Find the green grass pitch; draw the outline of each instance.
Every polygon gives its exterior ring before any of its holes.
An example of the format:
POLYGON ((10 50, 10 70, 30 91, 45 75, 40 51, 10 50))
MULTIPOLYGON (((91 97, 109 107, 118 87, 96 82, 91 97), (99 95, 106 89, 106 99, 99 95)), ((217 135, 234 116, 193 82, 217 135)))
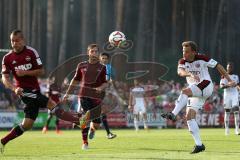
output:
MULTIPOLYGON (((187 129, 153 129, 148 131, 140 130, 137 134, 134 130, 127 129, 129 130, 113 130, 113 132, 117 134, 117 139, 108 140, 106 137, 105 131, 101 130, 97 131, 95 138, 90 141, 90 150, 81 150, 81 134, 79 130, 70 131, 64 130, 62 135, 58 135, 53 131, 51 131, 46 134, 42 134, 41 131, 30 131, 6 145, 4 155, 0 155, 0 160, 83 160, 87 159, 92 160, 98 159, 105 160, 116 160, 120 159, 141 160, 162 160, 178 159, 181 160, 209 160, 213 159, 220 160, 240 160, 240 136, 234 135, 234 131, 232 128, 230 136, 224 136, 224 129, 200 129, 201 133, 202 139, 206 147, 206 151, 198 154, 193 155, 189 154, 194 144, 191 136, 187 129)), ((0 131, 0 135, 1 137, 7 133, 6 131, 0 131)))

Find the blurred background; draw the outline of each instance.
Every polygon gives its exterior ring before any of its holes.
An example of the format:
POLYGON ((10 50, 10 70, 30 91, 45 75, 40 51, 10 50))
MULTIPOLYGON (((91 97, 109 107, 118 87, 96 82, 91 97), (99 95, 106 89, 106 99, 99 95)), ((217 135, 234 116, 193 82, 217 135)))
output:
MULTIPOLYGON (((176 73, 177 63, 178 59, 182 57, 181 47, 181 43, 186 40, 194 40, 199 46, 199 53, 204 53, 221 63, 225 66, 228 61, 232 61, 235 65, 235 73, 239 73, 240 63, 239 63, 240 21, 240 0, 131 0, 0 0, 0 49, 10 49, 9 35, 13 29, 21 29, 24 33, 26 38, 27 44, 35 48, 39 53, 45 66, 47 73, 49 73, 59 65, 74 56, 85 54, 88 43, 97 43, 103 47, 108 40, 109 34, 115 30, 119 30, 126 34, 127 39, 132 40, 134 44, 133 48, 125 52, 129 57, 129 61, 150 61, 160 63, 164 65, 169 69, 167 74, 162 78, 168 82, 156 82, 157 77, 144 83, 159 85, 158 95, 153 97, 152 102, 148 102, 155 109, 163 109, 167 106, 171 106, 170 110, 182 86, 184 86, 184 79, 178 77, 176 73)), ((212 77, 216 83, 216 97, 209 100, 209 112, 219 113, 221 109, 216 105, 221 105, 222 100, 221 96, 222 92, 218 87, 220 77, 215 71, 211 71, 213 76, 212 77)), ((2 101, 6 101, 6 107, 0 107, 7 111, 11 105, 15 109, 14 95, 9 95, 10 91, 6 90, 1 86, 2 101)), ((124 99, 125 103, 120 103, 127 105, 128 91, 132 84, 125 82, 119 82, 119 93, 126 94, 124 99)), ((5 53, 1 51, 0 55, 1 59, 5 53)))

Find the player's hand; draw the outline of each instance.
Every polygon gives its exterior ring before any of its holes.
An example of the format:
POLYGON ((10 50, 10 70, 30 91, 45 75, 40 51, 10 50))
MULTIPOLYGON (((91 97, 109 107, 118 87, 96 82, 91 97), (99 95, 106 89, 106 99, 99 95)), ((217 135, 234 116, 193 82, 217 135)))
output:
POLYGON ((129 111, 133 112, 131 111, 133 111, 133 106, 131 105, 128 106, 129 111))
POLYGON ((25 76, 27 71, 17 69, 16 71, 15 69, 15 71, 18 77, 19 76, 20 77, 25 76))
POLYGON ((62 103, 66 104, 68 101, 69 95, 67 94, 66 93, 63 97, 62 103))
POLYGON ((95 88, 95 89, 97 93, 101 93, 102 91, 103 90, 99 87, 95 88))
POLYGON ((23 93, 23 89, 19 87, 17 87, 14 91, 16 95, 21 96, 25 95, 23 93))
POLYGON ((230 87, 235 87, 237 85, 234 81, 230 81, 230 83, 229 81, 227 85, 230 87))
POLYGON ((191 74, 191 78, 193 78, 196 82, 200 82, 200 80, 199 76, 191 74))

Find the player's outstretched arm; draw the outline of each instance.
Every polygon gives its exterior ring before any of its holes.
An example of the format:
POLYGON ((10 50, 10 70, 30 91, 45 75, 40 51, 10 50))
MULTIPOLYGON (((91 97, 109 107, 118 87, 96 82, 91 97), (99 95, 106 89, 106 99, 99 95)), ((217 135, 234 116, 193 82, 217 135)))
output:
POLYGON ((31 70, 18 70, 20 69, 16 70, 16 71, 17 76, 21 76, 19 77, 26 76, 34 76, 39 77, 37 76, 42 76, 45 72, 43 68, 39 68, 41 69, 31 70))
POLYGON ((72 79, 65 94, 63 98, 63 102, 66 102, 68 99, 69 95, 77 85, 77 84, 80 82, 74 79, 72 79))
POLYGON ((218 72, 228 80, 228 84, 226 84, 230 87, 236 86, 236 83, 235 82, 231 80, 229 75, 221 64, 217 64, 216 69, 217 67, 218 72))
POLYGON ((109 83, 105 82, 107 83, 104 83, 100 86, 96 88, 94 88, 98 91, 104 91, 109 85, 109 83))
POLYGON ((8 74, 2 74, 2 81, 5 87, 10 89, 11 90, 17 95, 22 95, 23 89, 19 87, 15 87, 12 83, 12 81, 10 79, 10 75, 8 74))
POLYGON ((191 77, 197 81, 200 81, 200 79, 197 75, 193 75, 193 74, 187 71, 183 68, 178 68, 178 75, 182 77, 191 77))
POLYGON ((8 74, 2 74, 2 81, 5 87, 8 88, 14 92, 15 92, 16 87, 13 85, 10 79, 10 75, 8 74))

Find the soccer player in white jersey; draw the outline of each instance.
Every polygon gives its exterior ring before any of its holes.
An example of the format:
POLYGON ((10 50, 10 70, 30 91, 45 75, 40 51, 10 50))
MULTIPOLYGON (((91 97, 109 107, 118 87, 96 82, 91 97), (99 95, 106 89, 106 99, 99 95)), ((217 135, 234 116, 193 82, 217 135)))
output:
POLYGON ((191 41, 187 41, 182 43, 183 51, 183 58, 180 59, 178 63, 178 75, 182 77, 186 77, 187 82, 189 87, 182 89, 181 93, 175 104, 175 109, 171 112, 162 114, 162 117, 173 120, 176 120, 176 116, 180 111, 182 109, 187 105, 186 113, 186 117, 187 123, 189 130, 192 135, 195 142, 195 145, 191 153, 194 154, 205 150, 205 147, 201 140, 198 125, 196 121, 196 114, 198 110, 202 109, 203 104, 204 104, 206 99, 212 94, 213 90, 213 85, 208 71, 208 67, 215 68, 218 70, 221 75, 225 77, 228 81, 228 86, 234 86, 235 84, 230 78, 228 74, 224 68, 218 62, 203 55, 198 54, 197 50, 197 46, 195 42, 191 41))
POLYGON ((135 130, 138 131, 139 129, 138 120, 139 122, 140 116, 141 114, 143 118, 144 129, 148 129, 148 127, 146 123, 147 119, 146 110, 146 104, 145 91, 143 87, 142 87, 137 79, 135 79, 134 82, 134 86, 131 90, 130 92, 129 103, 129 110, 133 111, 134 118, 134 122, 135 130))
POLYGON ((137 79, 135 79, 134 82, 134 87, 131 89, 129 97, 129 110, 133 111, 134 119, 134 126, 136 131, 140 130, 139 129, 138 124, 140 117, 141 115, 143 119, 143 121, 144 129, 148 129, 147 123, 147 117, 146 110, 147 102, 145 96, 145 91, 143 87, 141 85, 137 79))
POLYGON ((228 81, 227 79, 223 77, 220 82, 220 87, 224 89, 224 105, 225 113, 224 117, 225 131, 225 135, 229 135, 229 121, 230 113, 231 109, 234 113, 235 125, 235 134, 238 135, 239 135, 239 101, 238 97, 239 93, 237 87, 238 82, 239 84, 239 79, 238 75, 232 73, 233 71, 233 64, 229 62, 227 65, 227 72, 232 80, 233 81, 236 83, 236 86, 229 87, 231 86, 228 85, 228 81))

